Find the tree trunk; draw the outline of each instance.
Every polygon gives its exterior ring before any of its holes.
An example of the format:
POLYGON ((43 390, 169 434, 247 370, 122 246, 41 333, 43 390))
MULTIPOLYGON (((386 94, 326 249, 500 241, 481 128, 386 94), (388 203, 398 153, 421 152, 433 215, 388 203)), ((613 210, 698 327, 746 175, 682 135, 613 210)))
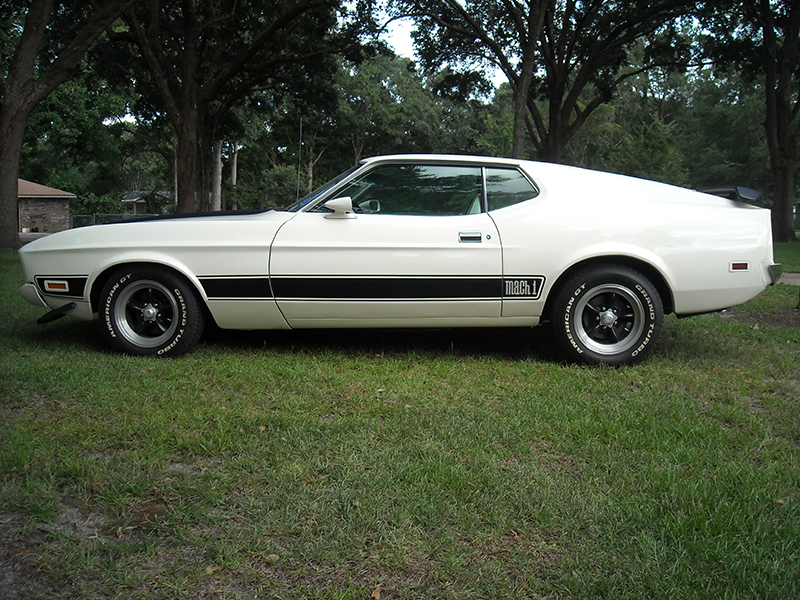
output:
POLYGON ((238 152, 239 150, 237 142, 231 142, 229 146, 230 146, 231 158, 231 169, 230 182, 233 187, 237 186, 238 180, 238 152))
POLYGON ((774 196, 771 216, 774 242, 798 242, 797 236, 794 231, 794 220, 793 211, 795 195, 795 175, 798 139, 792 130, 797 131, 797 125, 792 123, 791 112, 791 101, 770 85, 772 77, 767 73, 767 115, 765 121, 765 127, 774 184, 774 196))
POLYGON ((307 193, 313 189, 313 184, 314 162, 310 156, 306 164, 306 188, 303 193, 307 193))
POLYGON ((200 166, 200 157, 199 138, 196 127, 186 124, 184 120, 177 132, 177 176, 178 186, 177 213, 186 213, 197 212, 199 208, 198 186, 200 166))
POLYGON ((204 116, 208 109, 199 103, 193 86, 186 86, 181 92, 181 104, 183 108, 179 113, 171 115, 177 138, 177 166, 178 184, 177 213, 190 213, 210 210, 210 189, 213 158, 213 135, 205 128, 204 116))
POLYGON ((537 119, 536 125, 539 143, 537 145, 538 160, 554 163, 560 163, 565 145, 567 124, 562 117, 564 111, 562 96, 564 91, 560 86, 555 89, 551 85, 548 101, 548 110, 545 116, 548 120, 545 127, 544 119, 539 111, 534 97, 529 97, 529 108, 537 119))
POLYGON ((0 116, 0 248, 16 248, 20 247, 18 201, 18 177, 20 156, 28 119, 34 108, 72 74, 89 48, 105 30, 134 0, 111 0, 94 10, 94 14, 67 45, 59 50, 54 61, 37 66, 36 61, 49 25, 55 0, 33 0, 26 15, 24 28, 9 64, 5 83, 2 87, 0 116))
POLYGON ((33 1, 26 16, 25 27, 8 69, 7 77, 2 90, 0 112, 0 248, 20 248, 19 232, 18 176, 21 151, 28 119, 35 106, 50 92, 46 88, 38 89, 34 77, 35 63, 53 10, 54 0, 33 1))
POLYGON ((222 211, 222 162, 221 155, 222 141, 216 141, 214 144, 212 172, 211 211, 222 211))
POLYGON ((172 183, 173 199, 177 204, 178 192, 178 157, 177 142, 173 148, 173 152, 172 161, 173 165, 172 178, 172 183))
POLYGON ((528 96, 532 81, 532 67, 527 69, 523 59, 523 67, 521 75, 513 89, 514 103, 514 114, 512 148, 512 158, 517 159, 524 159, 524 154, 525 144, 527 137, 527 106, 528 96))
POLYGON ((774 241, 781 242, 798 242, 797 236, 794 231, 794 217, 793 213, 795 185, 795 157, 789 157, 780 160, 781 164, 772 168, 775 185, 773 204, 771 211, 772 228, 774 241))
POLYGON ((772 5, 768 0, 761 0, 759 6, 764 48, 763 54, 766 89, 766 112, 765 127, 775 190, 771 217, 774 242, 797 242, 792 211, 794 202, 794 174, 796 166, 798 139, 800 135, 800 126, 797 122, 797 114, 800 109, 800 100, 793 100, 795 72, 800 55, 798 51, 800 31, 800 7, 796 2, 792 4, 788 18, 783 25, 783 42, 779 41, 772 5))
POLYGON ((530 2, 527 18, 527 32, 524 36, 521 26, 524 21, 522 12, 518 21, 520 25, 519 35, 521 39, 522 55, 520 74, 515 81, 509 75, 509 81, 513 82, 514 102, 514 117, 512 147, 512 158, 523 159, 528 130, 527 126, 528 114, 528 99, 533 80, 533 73, 536 60, 536 50, 544 26, 548 1, 530 2))
POLYGON ((236 188, 238 180, 238 144, 235 142, 231 142, 229 146, 231 154, 231 165, 230 182, 232 190, 232 210, 238 210, 238 201, 237 199, 236 188))
POLYGON ((366 132, 363 126, 359 125, 358 130, 351 135, 352 146, 354 154, 354 160, 353 164, 356 165, 361 161, 366 139, 366 132))
POLYGON ((201 132, 199 144, 198 157, 199 164, 198 175, 198 210, 205 212, 210 211, 211 192, 211 176, 213 160, 213 136, 208 135, 207 132, 201 132))
POLYGON ((20 108, 14 111, 14 103, 7 95, 0 111, 0 248, 9 249, 15 249, 21 246, 19 231, 18 174, 22 145, 28 117, 32 109, 20 108))

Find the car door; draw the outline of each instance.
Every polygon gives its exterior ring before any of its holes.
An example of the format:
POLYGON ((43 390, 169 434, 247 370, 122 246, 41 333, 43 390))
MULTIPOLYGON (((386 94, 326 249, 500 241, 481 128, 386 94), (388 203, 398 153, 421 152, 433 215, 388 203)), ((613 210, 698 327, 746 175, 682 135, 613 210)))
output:
POLYGON ((557 248, 542 248, 539 238, 536 219, 531 212, 540 193, 538 188, 520 169, 505 167, 490 167, 484 170, 488 213, 498 229, 503 245, 503 300, 502 315, 505 320, 537 318, 542 314, 545 300, 543 293, 546 280, 545 273, 537 270, 537 266, 550 261, 548 253, 559 252, 557 248))
POLYGON ((279 229, 270 252, 270 278, 278 305, 291 327, 443 326, 487 324, 500 318, 502 289, 502 260, 499 236, 492 220, 483 210, 485 196, 480 166, 377 164, 336 192, 334 201, 299 213, 279 229))

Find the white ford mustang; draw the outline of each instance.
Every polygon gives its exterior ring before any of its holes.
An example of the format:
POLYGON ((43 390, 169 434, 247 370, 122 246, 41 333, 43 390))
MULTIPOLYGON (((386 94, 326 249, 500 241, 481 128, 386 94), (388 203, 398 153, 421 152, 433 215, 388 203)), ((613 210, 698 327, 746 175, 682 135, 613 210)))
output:
POLYGON ((632 365, 651 354, 659 338, 665 313, 686 316, 720 310, 749 300, 780 277, 780 266, 773 263, 770 212, 735 200, 637 179, 556 165, 505 159, 451 156, 403 155, 367 159, 286 209, 254 213, 194 215, 74 229, 37 240, 19 251, 27 280, 19 292, 28 302, 52 309, 40 322, 66 314, 89 321, 98 312, 103 334, 116 350, 141 355, 179 355, 196 345, 209 318, 224 329, 264 329, 385 327, 530 327, 550 322, 559 346, 572 361, 632 365))

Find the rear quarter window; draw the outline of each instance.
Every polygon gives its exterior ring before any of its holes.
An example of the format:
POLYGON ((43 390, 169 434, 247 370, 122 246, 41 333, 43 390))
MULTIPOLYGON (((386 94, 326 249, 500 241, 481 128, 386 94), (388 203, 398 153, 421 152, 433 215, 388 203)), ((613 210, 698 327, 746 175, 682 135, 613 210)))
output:
POLYGON ((493 211, 526 201, 537 197, 539 193, 538 189, 519 171, 515 169, 488 168, 486 177, 488 210, 493 211))

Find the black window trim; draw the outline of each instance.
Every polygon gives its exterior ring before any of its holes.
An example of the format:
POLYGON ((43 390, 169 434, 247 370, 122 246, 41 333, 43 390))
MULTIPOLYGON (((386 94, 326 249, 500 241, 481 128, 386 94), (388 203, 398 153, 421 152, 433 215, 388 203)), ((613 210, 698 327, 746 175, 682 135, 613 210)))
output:
POLYGON ((537 198, 541 192, 540 188, 519 165, 507 163, 500 160, 496 161, 489 160, 478 162, 455 159, 443 159, 413 160, 400 157, 380 160, 368 163, 364 160, 361 168, 356 169, 336 185, 297 212, 312 212, 329 200, 338 198, 337 194, 354 180, 373 169, 388 165, 437 166, 454 166, 479 168, 481 172, 482 186, 481 214, 488 214, 488 200, 487 169, 494 169, 515 170, 524 177, 531 185, 536 193, 537 198))
MULTIPOLYGON (((489 214, 488 199, 488 177, 485 171, 493 168, 497 169, 514 170, 518 172, 532 187, 535 193, 535 195, 531 200, 538 198, 541 193, 541 190, 537 184, 531 178, 525 170, 516 165, 506 165, 502 166, 486 165, 484 172, 483 182, 485 190, 485 210, 486 214, 489 214)), ((501 210, 510 206, 514 206, 518 203, 495 210, 501 210)))

